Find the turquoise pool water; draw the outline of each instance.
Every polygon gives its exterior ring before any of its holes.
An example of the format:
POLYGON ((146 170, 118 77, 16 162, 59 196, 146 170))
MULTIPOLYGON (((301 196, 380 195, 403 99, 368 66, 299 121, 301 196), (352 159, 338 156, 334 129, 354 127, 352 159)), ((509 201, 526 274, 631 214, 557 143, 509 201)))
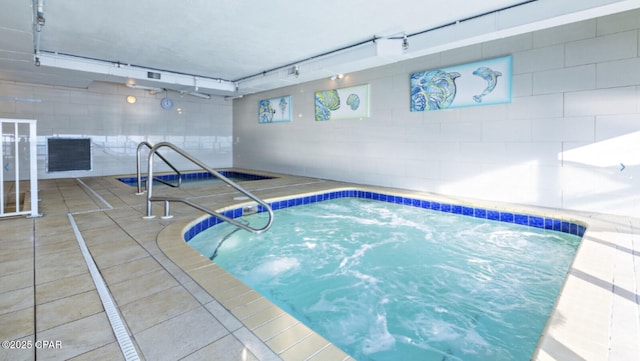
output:
MULTIPOLYGON (((358 360, 529 360, 564 279, 580 240, 579 236, 536 228, 357 198, 343 198, 278 210, 272 228, 260 236, 237 230, 227 224, 219 224, 192 237, 188 244, 210 257, 224 238, 214 261, 358 360)), ((242 217, 252 223, 263 224, 264 213, 242 217)))

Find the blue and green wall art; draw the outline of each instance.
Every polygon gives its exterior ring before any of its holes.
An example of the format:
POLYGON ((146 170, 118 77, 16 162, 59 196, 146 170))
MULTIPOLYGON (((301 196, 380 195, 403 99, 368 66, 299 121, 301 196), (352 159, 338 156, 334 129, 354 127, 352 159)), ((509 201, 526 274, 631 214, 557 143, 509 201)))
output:
POLYGON ((258 122, 261 123, 288 122, 292 120, 291 96, 283 96, 274 98, 261 100, 258 103, 258 122))
POLYGON ((411 111, 414 112, 493 104, 510 103, 512 95, 512 56, 507 56, 450 67, 412 73, 410 77, 411 97, 411 111))
POLYGON ((358 86, 336 89, 315 92, 315 121, 324 121, 332 119, 362 118, 369 117, 369 84, 358 86))

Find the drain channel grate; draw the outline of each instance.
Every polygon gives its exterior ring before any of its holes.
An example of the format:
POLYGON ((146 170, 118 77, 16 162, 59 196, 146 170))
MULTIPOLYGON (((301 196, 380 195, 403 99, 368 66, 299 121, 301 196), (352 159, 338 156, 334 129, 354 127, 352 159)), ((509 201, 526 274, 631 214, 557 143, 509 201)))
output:
POLYGON ((114 333, 124 356, 126 361, 139 361, 139 357, 122 321, 117 309, 100 273, 92 257, 89 252, 85 242, 78 228, 73 215, 69 212, 68 217, 84 258, 89 270, 108 318, 111 324, 114 333))

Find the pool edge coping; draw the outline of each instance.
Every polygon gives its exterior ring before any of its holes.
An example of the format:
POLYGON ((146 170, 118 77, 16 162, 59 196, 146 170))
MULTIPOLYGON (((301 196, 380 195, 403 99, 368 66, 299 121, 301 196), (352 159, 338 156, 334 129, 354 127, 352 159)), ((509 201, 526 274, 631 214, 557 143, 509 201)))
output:
MULTIPOLYGON (((409 197, 394 194, 389 191, 384 192, 367 190, 362 187, 343 187, 325 191, 311 192, 299 195, 281 197, 265 200, 274 210, 342 198, 354 198, 367 199, 428 210, 499 222, 507 223, 546 230, 570 234, 582 238, 587 228, 587 223, 574 218, 567 218, 556 215, 552 216, 541 214, 531 214, 531 210, 523 212, 505 209, 481 207, 474 207, 469 204, 461 204, 438 201, 434 201, 432 197, 425 197, 413 195, 409 197), (315 198, 322 195, 321 199, 315 198), (526 216, 526 221, 522 218, 526 216)), ((213 216, 204 215, 193 221, 188 228, 183 237, 187 243, 195 235, 213 226, 224 222, 213 216)), ((257 213, 265 212, 265 208, 250 201, 217 209, 216 212, 222 213, 229 218, 235 218, 243 216, 244 208, 257 206, 257 213)))

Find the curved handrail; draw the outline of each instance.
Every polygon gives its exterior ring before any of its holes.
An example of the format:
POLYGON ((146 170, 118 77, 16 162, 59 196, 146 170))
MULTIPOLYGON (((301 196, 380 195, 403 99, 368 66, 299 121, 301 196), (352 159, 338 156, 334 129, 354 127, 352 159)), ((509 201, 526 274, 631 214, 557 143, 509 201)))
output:
POLYGON ((184 198, 164 197, 153 197, 153 182, 147 182, 147 214, 145 218, 152 218, 152 207, 151 202, 155 201, 174 202, 180 202, 187 205, 209 214, 238 227, 253 233, 261 233, 269 229, 273 221, 274 214, 272 208, 265 202, 218 172, 212 169, 204 163, 184 151, 171 143, 167 142, 160 142, 151 148, 148 157, 148 176, 151 180, 153 172, 153 165, 152 158, 159 148, 166 147, 170 148, 190 161, 199 166, 204 170, 216 177, 253 200, 262 206, 267 210, 269 218, 266 225, 261 228, 255 228, 237 221, 222 214, 209 209, 184 198))
MULTIPOLYGON (((143 194, 141 186, 142 182, 141 169, 141 165, 140 156, 142 147, 146 146, 150 149, 154 148, 149 142, 143 141, 138 144, 136 152, 136 161, 137 183, 137 194, 143 194)), ((165 162, 168 166, 174 170, 178 176, 177 184, 172 184, 164 180, 157 178, 155 180, 160 182, 171 187, 180 187, 182 182, 182 175, 180 171, 175 167, 165 158, 159 153, 157 153, 158 157, 165 162)), ((150 175, 147 180, 154 180, 150 175)), ((147 189, 148 187, 149 181, 146 181, 147 189)))

